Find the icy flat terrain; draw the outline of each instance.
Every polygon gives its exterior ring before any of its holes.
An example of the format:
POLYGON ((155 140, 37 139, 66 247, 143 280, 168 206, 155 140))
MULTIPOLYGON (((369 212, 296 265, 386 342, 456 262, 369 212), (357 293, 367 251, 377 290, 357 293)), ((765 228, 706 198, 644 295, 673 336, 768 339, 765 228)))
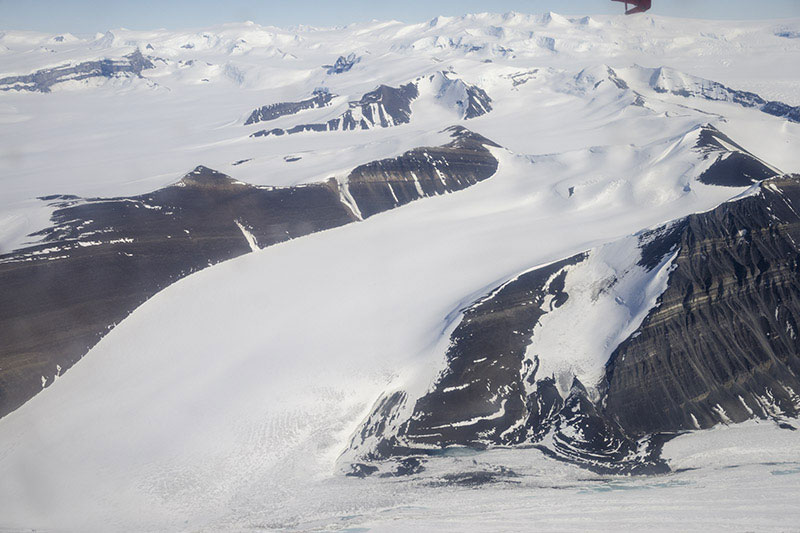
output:
POLYGON ((771 423, 751 423, 684 435, 668 444, 665 453, 679 471, 665 476, 625 478, 597 476, 574 467, 546 460, 535 450, 497 450, 435 459, 427 471, 410 479, 337 479, 318 484, 310 496, 302 487, 271 503, 266 509, 237 524, 237 528, 258 527, 294 530, 397 531, 464 531, 476 529, 495 531, 624 531, 633 529, 647 531, 792 530, 800 515, 795 504, 799 496, 800 457, 797 433, 779 428, 771 423))
POLYGON ((116 327, 76 365, 21 408, 0 420, 0 529, 91 530, 466 530, 600 530, 788 530, 800 520, 800 433, 765 420, 678 436, 664 450, 674 473, 656 477, 605 477, 550 459, 534 448, 455 453, 428 461, 423 472, 406 478, 346 478, 338 459, 380 395, 399 388, 419 396, 432 385, 463 307, 491 288, 531 268, 595 248, 579 297, 608 309, 614 323, 577 322, 581 334, 569 335, 570 318, 552 314, 552 336, 537 340, 551 372, 578 368, 593 387, 608 355, 628 329, 613 329, 623 320, 637 326, 662 287, 633 273, 618 290, 631 304, 593 297, 592 279, 615 274, 627 253, 626 236, 753 192, 747 187, 718 187, 698 181, 713 161, 696 150, 700 128, 710 123, 761 160, 784 173, 800 172, 800 124, 743 104, 712 82, 792 106, 800 105, 800 39, 785 36, 800 29, 798 20, 738 23, 635 17, 566 18, 559 15, 482 14, 412 25, 395 22, 286 30, 245 23, 185 32, 114 30, 93 40, 12 31, 0 32, 0 78, 20 76, 51 67, 124 56, 140 49, 156 66, 140 73, 57 83, 47 92, 10 90, 0 93, 0 253, 15 249, 48 224, 50 209, 37 195, 119 196, 144 193, 174 182, 201 163, 247 183, 284 186, 345 178, 355 166, 449 140, 444 128, 458 123, 496 142, 497 174, 467 190, 417 201, 356 223, 278 244, 204 270, 167 287, 116 327), (253 138, 259 129, 326 122, 382 83, 395 88, 445 71, 448 78, 479 87, 491 97, 492 111, 465 121, 461 93, 422 84, 408 123, 351 131, 316 131, 253 138), (331 105, 244 126, 253 109, 279 102, 300 102, 322 87, 335 96, 331 105), (330 75, 325 67, 352 53, 359 59, 345 72, 330 75), (608 344, 592 352, 593 337, 608 344))

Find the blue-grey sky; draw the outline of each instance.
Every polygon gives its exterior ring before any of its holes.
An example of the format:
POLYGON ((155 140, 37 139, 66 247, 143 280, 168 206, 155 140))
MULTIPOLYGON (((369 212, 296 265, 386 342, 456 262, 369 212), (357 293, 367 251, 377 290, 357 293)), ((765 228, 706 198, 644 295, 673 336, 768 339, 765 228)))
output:
MULTIPOLYGON (((174 29, 201 27, 227 22, 251 20, 263 25, 290 26, 301 24, 331 26, 375 19, 384 20, 394 19, 406 22, 418 22, 440 15, 460 15, 466 13, 516 11, 530 13, 550 11, 566 14, 607 14, 622 13, 623 5, 609 0, 332 0, 141 0, 132 1, 112 0, 0 0, 0 29, 25 29, 52 32, 92 33, 114 28, 147 29, 163 28, 174 29)), ((652 14, 717 19, 771 19, 800 17, 800 0, 653 0, 652 14)))

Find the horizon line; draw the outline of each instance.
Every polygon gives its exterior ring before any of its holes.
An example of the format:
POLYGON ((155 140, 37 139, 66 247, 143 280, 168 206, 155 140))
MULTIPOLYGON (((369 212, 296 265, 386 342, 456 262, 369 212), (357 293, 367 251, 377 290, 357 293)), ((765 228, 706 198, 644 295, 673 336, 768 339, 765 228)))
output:
MULTIPOLYGON (((616 18, 627 19, 631 16, 623 14, 594 13, 582 14, 564 14, 551 10, 540 12, 525 12, 513 10, 505 12, 484 11, 480 12, 470 12, 459 15, 446 15, 442 14, 426 19, 414 21, 405 21, 393 18, 385 19, 374 18, 366 21, 355 21, 344 24, 326 25, 305 24, 301 23, 283 26, 271 24, 265 24, 252 20, 231 20, 209 24, 189 26, 131 27, 120 26, 108 28, 104 31, 84 32, 67 31, 55 32, 23 28, 0 27, 0 39, 7 32, 25 32, 49 35, 58 35, 69 34, 79 38, 102 35, 115 31, 145 32, 150 31, 191 31, 228 25, 256 25, 262 28, 272 28, 285 31, 308 30, 329 30, 346 29, 352 26, 380 23, 389 24, 393 23, 406 25, 429 24, 440 18, 451 19, 461 19, 483 15, 506 17, 510 15, 536 16, 555 15, 568 19, 597 18, 616 18)), ((650 13, 633 16, 639 18, 706 21, 707 22, 729 22, 762 23, 785 21, 795 21, 800 22, 800 16, 756 19, 752 18, 719 18, 681 17, 650 13)))

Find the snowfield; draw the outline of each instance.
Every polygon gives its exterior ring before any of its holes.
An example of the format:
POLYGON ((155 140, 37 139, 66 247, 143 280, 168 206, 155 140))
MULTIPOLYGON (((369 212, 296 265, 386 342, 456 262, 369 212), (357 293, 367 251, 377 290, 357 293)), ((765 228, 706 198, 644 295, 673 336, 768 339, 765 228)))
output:
POLYGON ((156 64, 139 77, 122 75, 59 83, 50 92, 0 91, 0 253, 16 249, 49 223, 50 208, 35 197, 59 193, 91 197, 136 195, 173 183, 200 163, 249 184, 285 186, 345 178, 357 165, 449 141, 444 128, 458 123, 502 146, 489 148, 499 163, 495 176, 459 192, 419 200, 362 221, 258 250, 254 237, 237 221, 254 252, 206 269, 165 288, 118 325, 77 364, 18 410, 0 420, 0 530, 108 531, 331 530, 359 531, 480 530, 792 530, 800 521, 800 433, 766 420, 683 434, 667 444, 664 452, 674 473, 651 477, 602 476, 545 457, 538 449, 453 450, 427 462, 424 471, 406 478, 344 477, 341 453, 382 394, 401 389, 418 398, 429 389, 443 366, 449 338, 465 307, 490 289, 531 269, 591 249, 590 260, 575 267, 575 298, 541 323, 546 332, 531 345, 548 373, 570 372, 595 387, 610 353, 639 324, 663 290, 669 260, 656 273, 620 272, 639 232, 752 192, 748 187, 717 187, 697 180, 714 161, 696 149, 700 128, 710 123, 758 158, 785 173, 800 172, 800 124, 741 104, 707 80, 793 106, 800 106, 800 39, 782 36, 800 30, 800 20, 730 23, 650 17, 568 17, 509 13, 435 19, 423 24, 377 22, 330 29, 281 29, 246 23, 186 32, 113 30, 94 39, 0 31, 0 78, 141 51, 156 64), (252 138, 257 130, 326 122, 382 83, 394 87, 443 72, 490 95, 492 111, 464 121, 463 91, 425 85, 411 105, 411 122, 363 130, 311 132, 252 138), (304 101, 320 86, 336 95, 331 105, 245 126, 249 113, 266 104, 304 101), (570 319, 570 305, 597 305, 608 321, 570 319), (340 75, 321 68, 352 52, 361 59, 340 75), (622 284, 599 298, 594 281, 621 276, 622 284))

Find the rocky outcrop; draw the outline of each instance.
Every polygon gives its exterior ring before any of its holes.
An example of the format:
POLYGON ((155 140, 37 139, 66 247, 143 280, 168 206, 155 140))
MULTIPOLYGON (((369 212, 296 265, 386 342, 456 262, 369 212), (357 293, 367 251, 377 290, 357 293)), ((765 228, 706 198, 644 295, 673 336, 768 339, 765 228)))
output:
POLYGON ((145 195, 127 198, 85 199, 55 196, 54 226, 39 233, 43 243, 0 257, 0 286, 4 296, 0 302, 0 416, 9 413, 73 365, 102 336, 148 298, 175 281, 205 267, 275 243, 351 222, 355 217, 340 201, 335 182, 284 189, 254 187, 200 166, 175 185, 145 195))
POLYGON ((355 64, 359 62, 361 58, 355 55, 355 53, 351 53, 346 56, 339 56, 333 65, 322 65, 326 69, 326 73, 330 75, 335 74, 341 74, 350 70, 355 64))
POLYGON ((667 471, 668 467, 660 458, 660 447, 674 432, 779 415, 796 416, 800 413, 800 224, 800 176, 774 178, 763 182, 754 194, 583 254, 521 274, 468 306, 451 336, 443 370, 431 388, 416 399, 404 391, 391 391, 380 399, 353 439, 344 459, 379 463, 393 457, 429 455, 454 446, 477 448, 500 445, 535 445, 548 455, 601 472, 631 473, 667 471), (577 354, 582 345, 570 339, 589 334, 589 354, 577 354), (589 376, 600 355, 598 377, 585 382, 578 376, 589 376), (606 279, 588 279, 584 274, 614 273, 606 279), (554 344, 543 341, 555 328, 559 341, 554 344))
POLYGON ((649 83, 653 90, 660 93, 668 93, 685 97, 696 97, 716 101, 730 102, 746 107, 758 109, 765 113, 794 122, 800 122, 800 106, 796 107, 776 101, 768 101, 755 93, 733 89, 717 82, 685 74, 666 67, 661 67, 653 70, 649 83))
MULTIPOLYGON (((475 118, 491 111, 491 99, 485 91, 479 87, 467 84, 459 79, 451 79, 445 72, 439 72, 426 78, 421 78, 398 87, 383 85, 363 95, 359 100, 348 102, 348 109, 338 116, 323 123, 312 123, 295 125, 289 128, 276 128, 259 130, 249 136, 254 137, 278 136, 309 131, 336 131, 365 130, 377 127, 384 128, 409 123, 411 119, 411 103, 420 96, 421 86, 424 82, 431 87, 425 87, 437 103, 456 112, 461 119, 475 118)), ((293 109, 305 109, 322 106, 313 99, 295 103, 281 103, 263 107, 253 112, 245 124, 249 124, 294 113, 293 109), (292 111, 292 113, 284 112, 279 115, 275 112, 292 111)), ((323 105, 331 101, 329 97, 323 105)))
POLYGON ((609 361, 605 389, 605 411, 632 434, 645 434, 654 431, 705 428, 721 422, 738 421, 782 413, 797 415, 800 404, 800 342, 797 335, 800 318, 800 219, 796 210, 800 205, 800 183, 797 176, 771 179, 763 184, 757 195, 724 204, 711 212, 689 216, 671 236, 678 250, 667 290, 640 328, 615 351, 609 361))
POLYGON ((701 128, 695 150, 704 154, 704 159, 713 159, 713 163, 699 176, 699 181, 709 185, 737 187, 746 187, 762 180, 777 176, 780 172, 756 157, 713 126, 707 124, 701 128))
POLYGON ((453 138, 450 143, 437 147, 419 148, 411 150, 398 157, 371 162, 356 168, 349 174, 346 183, 349 194, 357 205, 360 215, 365 218, 372 215, 410 202, 419 198, 457 191, 490 177, 497 171, 497 161, 485 146, 499 146, 491 141, 462 127, 456 126, 447 129, 453 138))
POLYGON ((248 125, 260 122, 269 121, 285 116, 296 114, 303 110, 310 109, 320 108, 328 106, 333 98, 329 91, 320 89, 314 91, 313 95, 311 98, 297 102, 281 102, 261 107, 255 110, 249 115, 244 124, 248 125))
POLYGON ((441 71, 429 76, 424 81, 428 83, 435 94, 435 99, 448 107, 456 109, 464 120, 478 117, 488 113, 492 110, 491 104, 492 100, 486 92, 480 87, 466 83, 462 79, 453 77, 447 72, 441 71))
POLYGON ((104 77, 108 78, 118 75, 130 75, 141 76, 141 72, 146 69, 154 68, 154 64, 137 49, 133 53, 118 59, 104 59, 79 63, 75 65, 66 65, 37 71, 32 74, 0 78, 0 90, 7 91, 11 90, 24 91, 50 92, 52 86, 65 81, 78 81, 94 77, 104 77))
POLYGON ((467 100, 465 114, 465 119, 473 118, 484 115, 492 110, 491 99, 487 93, 484 90, 477 86, 472 85, 467 88, 467 100))
POLYGON ((527 272, 497 288, 465 309, 461 320, 451 336, 445 368, 431 389, 411 405, 406 394, 401 391, 390 393, 379 401, 370 416, 352 440, 347 456, 362 461, 379 463, 393 457, 435 454, 447 447, 460 446, 480 449, 498 445, 538 445, 542 451, 555 458, 576 463, 598 472, 637 473, 666 471, 666 466, 659 458, 660 448, 649 439, 637 440, 630 438, 618 424, 604 415, 577 377, 564 392, 556 384, 553 376, 539 376, 539 359, 525 356, 540 318, 564 305, 570 297, 565 290, 565 280, 570 268, 587 261, 588 254, 580 255, 527 272))
MULTIPOLYGON (((526 399, 522 361, 534 327, 544 312, 541 307, 546 295, 560 295, 560 283, 547 283, 552 277, 566 266, 583 259, 579 256, 522 275, 476 302, 464 310, 462 319, 450 337, 451 343, 446 355, 445 369, 431 390, 416 401, 411 416, 404 420, 394 420, 397 427, 366 424, 354 444, 355 450, 370 437, 378 437, 378 443, 366 456, 372 458, 381 458, 402 453, 418 453, 454 445, 483 448, 491 444, 511 443, 523 440, 517 429, 525 430, 518 422, 526 417, 526 399)), ((396 393, 378 404, 376 411, 384 416, 372 416, 372 420, 385 420, 386 414, 400 409, 407 400, 404 394, 396 393)))
POLYGON ((302 124, 287 129, 275 128, 268 130, 261 130, 251 134, 251 137, 278 136, 285 134, 292 134, 307 131, 334 131, 341 130, 345 131, 359 129, 364 130, 376 127, 388 127, 409 122, 411 115, 410 103, 419 95, 415 84, 410 83, 396 88, 382 85, 373 91, 364 94, 361 99, 347 103, 349 108, 338 117, 331 119, 324 123, 302 124))
MULTIPOLYGON (((393 125, 409 123, 411 115, 410 103, 419 96, 416 84, 408 83, 397 88, 381 85, 373 91, 364 94, 360 100, 349 103, 351 110, 358 110, 364 121, 373 126, 388 127, 393 125)), ((344 119, 342 129, 354 129, 345 126, 344 119)), ((352 119, 352 111, 348 111, 349 115, 352 119)), ((350 124, 355 123, 351 119, 350 124)))
POLYGON ((452 130, 453 141, 443 147, 419 148, 409 153, 436 154, 430 159, 405 155, 353 172, 354 195, 347 194, 347 184, 333 179, 326 182, 285 188, 256 186, 243 183, 205 167, 198 167, 173 185, 144 195, 121 198, 82 198, 66 195, 43 197, 55 207, 50 227, 32 236, 40 238, 40 243, 0 256, 0 361, 0 417, 14 410, 78 361, 105 334, 143 302, 173 282, 205 267, 273 244, 342 225, 403 204, 415 198, 406 195, 403 202, 389 203, 375 200, 367 188, 358 188, 375 180, 372 172, 394 163, 393 179, 413 183, 412 172, 424 177, 420 197, 457 190, 469 185, 462 173, 473 183, 491 176, 498 164, 482 143, 493 143, 462 128, 452 130), (425 181, 440 172, 447 186, 435 186, 425 181))

